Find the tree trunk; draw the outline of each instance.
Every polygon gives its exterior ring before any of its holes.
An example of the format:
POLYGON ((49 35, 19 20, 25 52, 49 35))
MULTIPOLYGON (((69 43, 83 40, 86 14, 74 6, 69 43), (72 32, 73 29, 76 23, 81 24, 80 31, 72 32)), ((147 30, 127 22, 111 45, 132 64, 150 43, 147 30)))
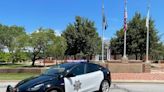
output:
POLYGON ((35 64, 35 62, 36 58, 35 60, 36 56, 35 54, 34 57, 32 59, 32 66, 36 65, 35 64))
POLYGON ((92 60, 92 55, 90 55, 90 60, 92 60))
POLYGON ((74 55, 74 59, 72 60, 76 60, 76 55, 74 55))
POLYGON ((12 60, 12 64, 15 64, 15 57, 13 51, 9 51, 9 54, 10 52, 12 56, 10 57, 12 57, 11 62, 12 60))
POLYGON ((140 56, 140 60, 143 60, 143 54, 141 52, 140 56))
POLYGON ((138 55, 136 54, 135 53, 136 59, 137 60, 138 59, 138 55))
POLYGON ((115 53, 114 55, 114 60, 118 59, 117 58, 117 55, 115 53))
POLYGON ((34 66, 35 60, 32 59, 32 66, 34 66))

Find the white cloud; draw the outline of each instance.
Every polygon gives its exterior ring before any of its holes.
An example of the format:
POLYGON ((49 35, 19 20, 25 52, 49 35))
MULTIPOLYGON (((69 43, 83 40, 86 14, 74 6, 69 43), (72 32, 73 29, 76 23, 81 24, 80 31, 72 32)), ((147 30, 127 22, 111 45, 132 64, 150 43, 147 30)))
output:
POLYGON ((55 31, 55 35, 60 36, 61 36, 62 32, 61 30, 56 29, 55 31))
POLYGON ((109 38, 105 37, 104 36, 104 40, 109 40, 109 38))
MULTIPOLYGON (((110 40, 110 38, 104 36, 103 38, 104 42, 106 40, 110 40)), ((102 37, 101 36, 101 38, 102 38, 102 37)))

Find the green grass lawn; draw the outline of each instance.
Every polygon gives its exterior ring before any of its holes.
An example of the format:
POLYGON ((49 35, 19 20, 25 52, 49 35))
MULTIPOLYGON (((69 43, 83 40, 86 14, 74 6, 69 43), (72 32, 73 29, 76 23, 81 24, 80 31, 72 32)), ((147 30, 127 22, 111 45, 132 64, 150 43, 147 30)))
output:
POLYGON ((0 73, 0 80, 20 80, 34 76, 40 75, 39 74, 25 73, 0 73))
POLYGON ((6 69, 14 68, 25 67, 29 65, 21 64, 0 64, 0 69, 8 68, 6 69))
POLYGON ((34 68, 32 67, 36 68, 40 68, 45 66, 38 65, 32 66, 28 64, 29 65, 25 64, 0 64, 0 69, 9 69, 22 68, 34 68))

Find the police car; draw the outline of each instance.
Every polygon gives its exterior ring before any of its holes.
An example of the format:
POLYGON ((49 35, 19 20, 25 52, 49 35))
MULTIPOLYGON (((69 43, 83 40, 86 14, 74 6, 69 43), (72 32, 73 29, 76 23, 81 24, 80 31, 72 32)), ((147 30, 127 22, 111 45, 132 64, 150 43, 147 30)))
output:
POLYGON ((99 65, 91 63, 85 62, 74 62, 71 63, 66 63, 53 66, 45 71, 44 73, 36 77, 33 77, 20 81, 14 88, 10 86, 8 86, 6 92, 92 92, 96 91, 103 92, 109 92, 109 90, 111 82, 110 71, 107 69, 99 65))

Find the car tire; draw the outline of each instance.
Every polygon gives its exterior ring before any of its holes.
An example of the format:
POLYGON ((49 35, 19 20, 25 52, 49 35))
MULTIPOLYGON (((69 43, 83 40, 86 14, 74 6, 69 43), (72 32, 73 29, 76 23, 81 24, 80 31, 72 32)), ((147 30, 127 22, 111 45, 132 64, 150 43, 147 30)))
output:
POLYGON ((53 89, 47 92, 61 92, 57 90, 55 90, 57 89, 53 89))
POLYGON ((99 92, 109 92, 110 85, 108 81, 107 80, 103 80, 100 86, 100 88, 99 92))

